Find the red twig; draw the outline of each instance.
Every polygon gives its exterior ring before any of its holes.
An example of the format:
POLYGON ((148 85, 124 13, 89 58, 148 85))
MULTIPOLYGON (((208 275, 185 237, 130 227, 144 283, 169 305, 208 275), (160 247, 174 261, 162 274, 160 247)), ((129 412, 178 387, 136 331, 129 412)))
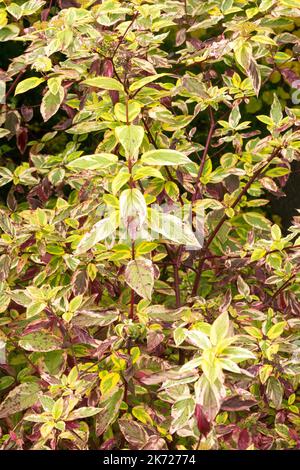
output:
MULTIPOLYGON (((209 237, 202 250, 201 250, 199 262, 192 291, 192 296, 195 296, 197 294, 201 278, 203 268, 205 260, 205 255, 210 245, 227 219, 227 215, 225 213, 209 237)), ((235 208, 242 198, 247 192, 253 183, 261 174, 266 168, 273 159, 277 156, 280 151, 280 148, 275 148, 272 153, 265 163, 256 171, 248 181, 231 206, 232 209, 235 208)))
POLYGON ((204 150, 202 156, 198 173, 195 185, 195 191, 192 197, 192 202, 194 202, 197 198, 199 193, 200 179, 202 175, 206 159, 213 135, 215 128, 215 123, 212 110, 209 106, 210 124, 209 132, 208 134, 204 150))

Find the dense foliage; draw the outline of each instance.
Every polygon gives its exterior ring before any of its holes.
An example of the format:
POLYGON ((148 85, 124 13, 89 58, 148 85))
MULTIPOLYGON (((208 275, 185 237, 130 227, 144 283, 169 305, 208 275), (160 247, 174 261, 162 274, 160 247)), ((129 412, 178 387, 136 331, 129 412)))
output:
POLYGON ((296 217, 285 230, 269 210, 269 198, 282 198, 293 164, 300 156, 300 110, 297 106, 300 86, 300 0, 57 0, 1 0, 0 5, 0 128, 0 442, 3 449, 278 449, 300 448, 300 400, 299 301, 300 217, 296 217))

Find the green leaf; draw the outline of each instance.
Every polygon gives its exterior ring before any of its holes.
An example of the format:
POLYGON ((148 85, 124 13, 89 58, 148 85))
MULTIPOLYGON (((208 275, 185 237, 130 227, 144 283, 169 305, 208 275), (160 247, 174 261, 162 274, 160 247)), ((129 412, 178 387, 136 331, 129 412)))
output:
POLYGON ((21 18, 23 14, 23 10, 21 6, 17 5, 16 3, 12 3, 12 4, 7 6, 6 8, 9 13, 15 18, 17 19, 17 20, 21 18))
POLYGON ((195 236, 189 223, 181 220, 180 218, 168 213, 163 213, 152 208, 150 212, 149 222, 151 229, 155 232, 160 233, 163 237, 172 241, 176 243, 193 247, 201 248, 200 244, 195 236))
POLYGON ((243 217, 246 222, 253 227, 263 230, 269 230, 271 225, 269 221, 264 216, 259 213, 255 212, 250 212, 243 214, 243 217))
POLYGON ((283 388, 280 382, 275 377, 271 376, 269 378, 267 382, 266 394, 268 398, 275 408, 276 409, 280 409, 281 407, 282 402, 283 398, 283 388))
POLYGON ((32 382, 30 383, 24 383, 14 388, 6 397, 0 404, 0 418, 4 418, 11 415, 26 409, 29 408, 36 403, 38 399, 39 387, 37 383, 32 382))
POLYGON ((47 85, 49 89, 50 92, 54 95, 55 95, 58 93, 61 86, 62 79, 60 78, 62 77, 52 77, 54 78, 50 78, 47 82, 47 85))
POLYGON ((186 363, 181 367, 180 372, 190 372, 197 368, 201 365, 203 360, 202 357, 198 357, 191 360, 186 363))
POLYGON ((172 181, 167 181, 165 184, 165 189, 166 193, 173 201, 177 201, 178 198, 180 193, 179 189, 177 185, 177 184, 172 181))
POLYGON ((237 106, 233 108, 229 116, 229 123, 232 128, 236 128, 238 125, 240 121, 241 117, 240 111, 238 106, 237 106))
POLYGON ((65 95, 64 88, 62 87, 61 86, 56 94, 51 93, 49 89, 42 99, 41 108, 40 108, 42 116, 45 122, 49 120, 59 109, 61 105, 65 95))
POLYGON ((14 377, 9 376, 5 376, 0 378, 0 391, 10 387, 15 381, 14 377))
POLYGON ((26 318, 30 318, 36 315, 37 315, 44 310, 47 305, 45 302, 41 301, 34 301, 27 307, 26 312, 26 318))
POLYGON ((125 104, 121 103, 117 103, 114 108, 114 112, 118 120, 122 122, 128 123, 133 121, 139 114, 141 110, 141 105, 137 102, 136 101, 132 102, 129 101, 127 106, 127 108, 125 104))
POLYGON ((115 195, 116 195, 119 190, 130 180, 130 173, 129 173, 127 168, 121 168, 121 169, 117 175, 115 177, 112 182, 112 194, 115 195))
POLYGON ((263 334, 262 333, 259 329, 255 327, 249 326, 244 328, 247 333, 251 336, 253 337, 261 340, 263 338, 263 334))
POLYGON ((130 85, 129 90, 131 92, 133 92, 140 89, 146 85, 155 81, 159 78, 170 74, 164 73, 160 73, 162 74, 158 74, 145 77, 136 81, 130 85))
POLYGON ((174 338, 175 345, 178 346, 185 341, 187 334, 187 330, 184 328, 179 327, 175 329, 173 334, 174 338))
POLYGON ((173 434, 181 428, 185 427, 190 419, 194 412, 195 406, 195 402, 192 397, 188 397, 178 401, 172 406, 171 414, 172 420, 170 429, 170 433, 173 434))
POLYGON ((271 38, 267 36, 261 35, 255 35, 251 37, 251 40, 255 42, 268 45, 272 45, 277 46, 277 43, 271 38))
POLYGON ((11 23, 13 24, 9 24, 4 27, 0 28, 0 42, 9 41, 10 41, 16 38, 18 35, 20 31, 19 27, 15 24, 11 23))
POLYGON ((220 379, 222 372, 220 361, 215 355, 215 354, 213 350, 206 350, 208 351, 204 351, 203 357, 201 365, 202 370, 204 374, 212 385, 213 384, 218 380, 216 379, 220 379))
POLYGON ((227 347, 222 351, 222 355, 226 356, 229 358, 233 361, 238 363, 243 361, 246 360, 252 359, 256 359, 256 356, 250 351, 244 348, 238 347, 227 347))
MULTIPOLYGON (((285 424, 281 423, 277 423, 275 426, 275 430, 276 432, 279 436, 287 441, 290 441, 291 437, 290 431, 289 427, 285 424)), ((299 412, 298 410, 297 415, 299 412)), ((296 409, 298 409, 297 406, 296 409)), ((287 3, 289 3, 288 1, 287 3)))
POLYGON ((101 410, 101 408, 93 407, 82 407, 72 411, 64 421, 72 421, 74 420, 87 418, 99 414, 101 410))
POLYGON ((280 241, 282 236, 282 233, 280 228, 277 224, 273 224, 271 230, 272 239, 276 241, 280 241))
POLYGON ((240 275, 237 278, 237 287, 240 294, 241 295, 246 298, 250 295, 250 288, 248 285, 240 275))
POLYGON ((52 254, 58 256, 63 256, 65 253, 64 249, 60 246, 56 245, 47 245, 46 249, 47 253, 52 254))
POLYGON ((140 348, 138 347, 134 347, 130 349, 130 355, 132 360, 132 364, 135 364, 138 360, 141 354, 140 348))
POLYGON ((45 79, 43 78, 36 77, 32 77, 22 81, 19 83, 18 84, 15 91, 15 95, 24 93, 27 91, 36 87, 45 81, 45 79))
POLYGON ((274 95, 273 102, 271 108, 270 116, 273 122, 277 125, 280 123, 283 117, 282 109, 281 104, 275 92, 274 95))
POLYGON ((141 162, 148 165, 156 165, 171 166, 184 165, 192 162, 187 156, 180 152, 174 150, 168 149, 161 149, 159 150, 152 150, 147 152, 143 154, 141 158, 141 162))
POLYGON ((55 403, 55 402, 52 398, 47 395, 40 395, 39 398, 39 400, 42 406, 44 411, 49 412, 51 412, 53 407, 54 407, 55 403))
POLYGON ((100 388, 101 394, 106 395, 110 394, 112 390, 116 387, 120 380, 120 374, 115 372, 109 372, 101 379, 100 388))
POLYGON ((0 167, 0 186, 4 186, 5 185, 11 181, 13 181, 12 180, 14 176, 12 172, 7 168, 3 167, 0 167))
POLYGON ((275 324, 269 329, 267 333, 267 337, 272 340, 278 338, 283 332, 287 322, 283 321, 275 324))
POLYGON ((50 418, 48 418, 41 414, 34 413, 32 414, 28 414, 23 417, 24 420, 36 423, 44 423, 50 418))
POLYGON ((126 440, 132 447, 136 449, 140 449, 145 446, 149 439, 147 433, 141 424, 135 421, 122 418, 118 422, 121 432, 124 436, 126 440))
POLYGON ((190 342, 195 346, 200 349, 206 349, 211 347, 211 343, 208 337, 202 332, 195 329, 193 329, 188 331, 187 336, 190 342))
POLYGON ((265 175, 272 178, 276 177, 280 177, 290 173, 290 169, 285 167, 275 167, 270 169, 265 172, 265 175))
POLYGON ((272 373, 273 371, 273 366, 269 364, 264 364, 259 370, 259 374, 260 380, 262 384, 265 384, 268 379, 272 373))
POLYGON ((218 412, 220 408, 220 403, 222 395, 222 390, 220 384, 214 383, 215 384, 210 383, 206 376, 203 374, 197 382, 196 381, 195 388, 196 402, 203 406, 205 413, 207 417, 210 421, 214 420, 214 419, 218 412))
POLYGON ((213 323, 211 328, 210 339, 213 345, 217 345, 221 340, 227 337, 229 328, 229 317, 227 312, 223 312, 213 323))
POLYGON ((10 130, 2 128, 0 128, 0 138, 2 138, 9 134, 10 134, 10 130))
POLYGON ((113 90, 121 92, 125 91, 123 86, 120 82, 113 78, 107 77, 96 77, 94 78, 88 79, 83 81, 82 83, 89 86, 99 88, 105 90, 113 90))
POLYGON ((299 8, 299 4, 298 0, 280 0, 280 3, 285 6, 292 7, 290 8, 296 7, 294 8, 299 8))
POLYGON ((141 228, 146 218, 147 212, 147 208, 145 199, 143 195, 139 189, 135 188, 123 190, 120 196, 120 216, 122 223, 122 228, 125 228, 126 232, 130 232, 129 233, 132 239, 135 239, 137 233, 141 228))
POLYGON ((227 358, 219 358, 218 361, 218 363, 221 367, 223 369, 230 372, 237 373, 241 373, 241 372, 240 368, 236 365, 236 363, 227 358))
POLYGON ((115 420, 118 416, 124 393, 124 388, 118 388, 113 394, 104 401, 100 402, 101 408, 101 413, 97 416, 96 421, 96 431, 98 436, 102 435, 115 420))
POLYGON ((106 130, 109 126, 109 123, 102 121, 83 121, 66 130, 67 133, 78 135, 85 134, 102 130, 106 130))
POLYGON ((116 155, 108 153, 99 153, 91 155, 86 155, 78 158, 66 164, 68 168, 91 170, 99 170, 103 168, 106 168, 118 162, 118 158, 116 155))
POLYGON ((79 308, 81 305, 83 300, 83 296, 81 295, 77 295, 70 301, 69 306, 69 310, 72 312, 76 312, 79 308))
POLYGON ((63 398, 62 397, 58 399, 54 404, 51 411, 53 419, 56 420, 58 420, 61 416, 63 412, 64 404, 63 398))
POLYGON ((163 180, 165 179, 160 171, 156 168, 148 167, 144 167, 136 168, 136 164, 133 170, 133 180, 136 181, 144 178, 151 177, 158 178, 163 180))
POLYGON ((54 422, 46 422, 41 426, 40 431, 42 438, 44 439, 48 438, 52 431, 54 427, 54 422))
POLYGON ((125 278, 127 283, 137 294, 146 299, 151 300, 154 283, 154 269, 151 260, 145 259, 139 259, 130 261, 127 266, 125 272, 125 278))
POLYGON ((100 241, 105 239, 111 236, 115 231, 118 226, 118 214, 114 211, 110 216, 103 219, 96 223, 91 231, 85 234, 78 244, 76 249, 75 254, 81 254, 89 250, 96 244, 100 241))
POLYGON ((268 125, 269 126, 273 126, 274 122, 273 121, 270 117, 263 115, 260 115, 256 116, 258 120, 268 125))
POLYGON ((252 56, 252 50, 251 43, 248 41, 244 41, 238 45, 235 49, 235 57, 237 62, 240 66, 246 70, 249 68, 252 56))
POLYGON ((251 256, 251 261, 256 261, 262 258, 266 255, 266 249, 257 247, 257 248, 254 249, 251 256))
POLYGON ((118 126, 115 130, 116 137, 123 147, 125 151, 126 158, 135 161, 138 155, 140 146, 141 146, 144 136, 144 131, 143 127, 134 125, 118 126))
POLYGON ((101 326, 106 326, 112 323, 118 319, 119 313, 117 309, 107 309, 105 308, 100 311, 90 311, 86 310, 82 311, 72 319, 72 324, 80 327, 101 326))
POLYGON ((62 339, 53 335, 49 332, 44 331, 40 331, 29 334, 23 337, 19 342, 19 346, 27 351, 47 352, 63 348, 62 347, 62 339))
POLYGON ((144 424, 153 424, 153 421, 150 415, 148 414, 143 405, 138 405, 132 408, 132 415, 138 420, 144 424))

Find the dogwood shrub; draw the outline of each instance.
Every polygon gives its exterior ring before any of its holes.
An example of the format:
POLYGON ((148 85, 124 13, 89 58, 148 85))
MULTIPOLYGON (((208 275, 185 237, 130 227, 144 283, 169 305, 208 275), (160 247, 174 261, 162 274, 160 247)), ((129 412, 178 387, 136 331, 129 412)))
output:
POLYGON ((0 440, 2 449, 275 449, 300 448, 299 389, 300 366, 299 337, 299 301, 300 219, 297 215, 286 228, 270 212, 270 198, 282 198, 294 161, 299 160, 300 136, 299 88, 300 0, 160 0, 58 0, 0 1, 1 72, 0 77, 0 186, 0 440))

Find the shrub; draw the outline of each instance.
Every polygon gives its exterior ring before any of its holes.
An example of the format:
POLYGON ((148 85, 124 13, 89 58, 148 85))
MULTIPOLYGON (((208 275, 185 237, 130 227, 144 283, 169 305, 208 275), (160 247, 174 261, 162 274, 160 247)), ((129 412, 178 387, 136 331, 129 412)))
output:
POLYGON ((0 1, 0 38, 2 50, 0 136, 2 201, 0 211, 1 316, 0 321, 0 436, 3 449, 276 449, 299 447, 299 274, 300 220, 297 216, 287 231, 273 218, 268 206, 270 197, 282 197, 293 161, 299 159, 300 142, 298 97, 300 36, 298 31, 300 11, 298 0, 224 0, 146 1, 86 0, 66 1, 0 1))

